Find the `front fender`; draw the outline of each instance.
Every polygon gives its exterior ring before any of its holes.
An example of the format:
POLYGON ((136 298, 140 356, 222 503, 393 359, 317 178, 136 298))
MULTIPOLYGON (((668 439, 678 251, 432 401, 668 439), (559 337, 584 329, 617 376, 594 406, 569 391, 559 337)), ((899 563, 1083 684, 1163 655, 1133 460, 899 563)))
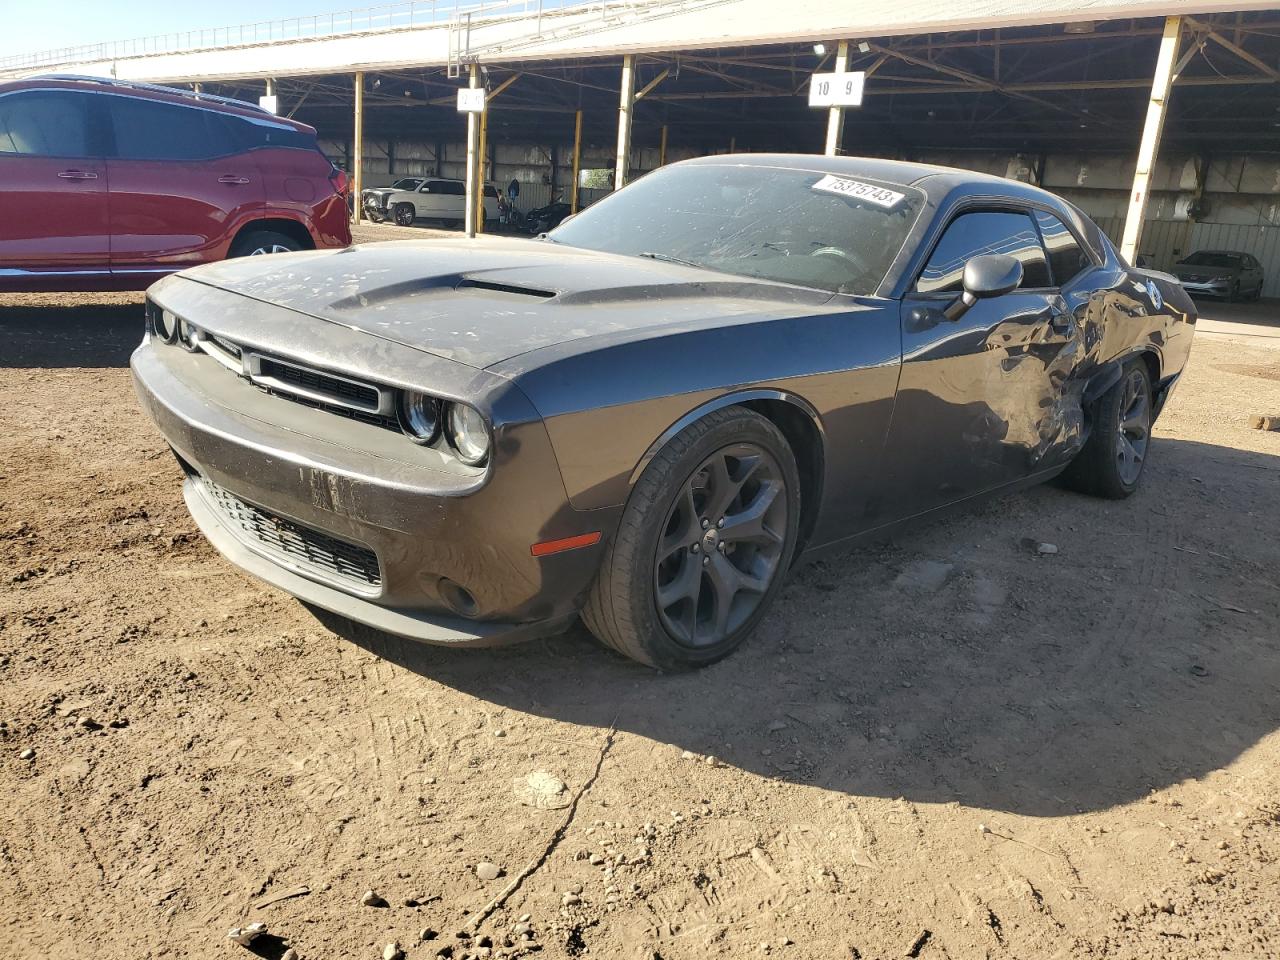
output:
POLYGON ((729 392, 701 404, 688 412, 666 428, 660 436, 653 441, 637 463, 629 478, 628 485, 633 487, 656 454, 687 427, 713 412, 734 405, 749 405, 754 401, 780 401, 792 405, 816 427, 825 449, 825 431, 820 414, 809 401, 795 393, 776 389, 747 389, 729 392))

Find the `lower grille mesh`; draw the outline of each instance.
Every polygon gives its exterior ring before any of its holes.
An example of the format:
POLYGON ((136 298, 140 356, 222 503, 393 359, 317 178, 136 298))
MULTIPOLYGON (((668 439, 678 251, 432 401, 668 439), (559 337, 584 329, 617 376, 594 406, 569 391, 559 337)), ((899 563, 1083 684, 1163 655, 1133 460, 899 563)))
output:
POLYGON ((279 516, 247 503, 210 481, 202 480, 203 487, 221 514, 243 535, 268 553, 313 571, 328 579, 341 581, 367 592, 369 588, 380 588, 382 582, 377 558, 373 551, 279 516))

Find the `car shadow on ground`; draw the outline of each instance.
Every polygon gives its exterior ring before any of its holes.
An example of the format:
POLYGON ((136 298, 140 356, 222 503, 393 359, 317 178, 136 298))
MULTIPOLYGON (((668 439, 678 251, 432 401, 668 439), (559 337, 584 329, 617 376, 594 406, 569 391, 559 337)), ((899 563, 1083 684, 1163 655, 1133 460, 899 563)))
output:
POLYGON ((1216 323, 1239 324, 1270 328, 1280 327, 1280 299, 1265 299, 1254 302, 1231 302, 1219 299, 1203 298, 1193 298, 1200 318, 1216 323))
POLYGON ((503 708, 598 728, 611 726, 758 774, 843 792, 1051 816, 1106 808, 1225 766, 1280 725, 1280 605, 1275 580, 1280 550, 1273 538, 1251 536, 1218 542, 1230 525, 1214 523, 1215 509, 1271 516, 1280 476, 1280 458, 1192 442, 1158 439, 1145 490, 1124 503, 1093 500, 1051 486, 993 500, 973 512, 880 544, 799 567, 757 635, 734 656, 697 674, 661 675, 604 650, 580 627, 552 639, 496 650, 441 650, 326 618, 326 625, 384 659, 503 708), (1053 532, 1060 554, 1041 557, 1019 540, 1022 532, 1053 532))
POLYGON ((127 366, 130 355, 143 337, 143 300, 141 294, 0 294, 0 368, 95 368, 127 366))

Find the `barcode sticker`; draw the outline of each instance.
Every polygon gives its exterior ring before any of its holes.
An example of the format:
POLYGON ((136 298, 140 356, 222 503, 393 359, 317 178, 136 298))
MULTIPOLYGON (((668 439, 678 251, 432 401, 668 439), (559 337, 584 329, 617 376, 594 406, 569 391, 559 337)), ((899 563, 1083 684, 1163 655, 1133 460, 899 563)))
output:
POLYGON ((827 175, 813 185, 812 189, 865 201, 887 209, 893 208, 905 198, 905 194, 851 179, 827 175))

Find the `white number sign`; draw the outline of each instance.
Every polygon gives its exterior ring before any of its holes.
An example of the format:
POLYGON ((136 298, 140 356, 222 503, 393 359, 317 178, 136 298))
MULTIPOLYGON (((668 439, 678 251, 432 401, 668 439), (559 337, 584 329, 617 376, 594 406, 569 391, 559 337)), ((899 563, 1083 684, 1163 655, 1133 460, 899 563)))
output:
POLYGON ((836 194, 871 203, 887 209, 893 208, 905 198, 905 194, 859 181, 835 176, 827 175, 813 185, 811 189, 836 194))
POLYGON ((482 87, 462 88, 458 90, 457 105, 457 111, 464 112, 481 113, 485 111, 486 99, 486 90, 482 87))
POLYGON ((810 107, 859 106, 862 102, 866 73, 860 71, 840 73, 816 73, 812 75, 809 93, 809 103, 810 107))

